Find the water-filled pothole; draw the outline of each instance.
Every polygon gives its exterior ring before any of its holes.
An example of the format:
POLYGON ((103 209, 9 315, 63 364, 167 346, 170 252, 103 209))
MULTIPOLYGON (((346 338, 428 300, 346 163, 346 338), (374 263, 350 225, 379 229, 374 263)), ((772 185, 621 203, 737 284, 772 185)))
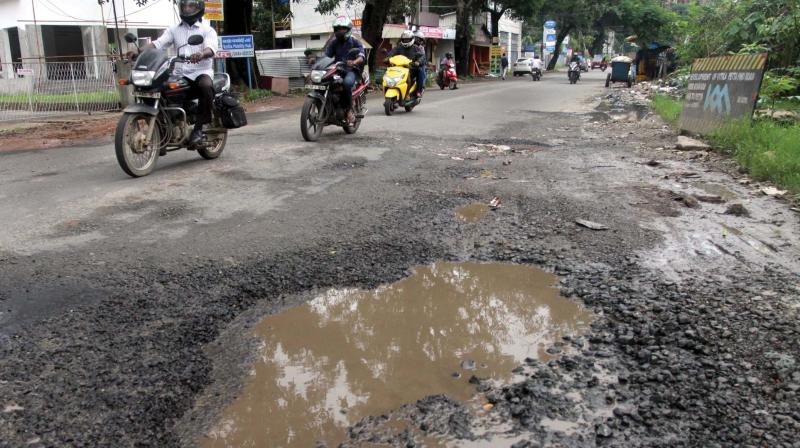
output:
POLYGON ((590 313, 577 304, 559 295, 556 277, 533 267, 505 264, 441 263, 415 269, 411 277, 372 291, 353 290, 331 290, 308 303, 266 318, 255 328, 255 335, 263 340, 257 361, 239 397, 223 411, 222 418, 200 442, 205 447, 256 446, 314 446, 317 440, 334 447, 345 439, 345 429, 365 416, 381 414, 433 394, 445 394, 457 400, 469 400, 476 391, 468 380, 472 375, 510 381, 513 369, 528 357, 544 360, 549 359, 545 349, 562 335, 582 333, 589 325, 590 313))
POLYGON ((473 203, 457 208, 455 212, 457 217, 461 220, 467 223, 474 223, 479 221, 487 215, 491 208, 487 205, 482 203, 473 203))

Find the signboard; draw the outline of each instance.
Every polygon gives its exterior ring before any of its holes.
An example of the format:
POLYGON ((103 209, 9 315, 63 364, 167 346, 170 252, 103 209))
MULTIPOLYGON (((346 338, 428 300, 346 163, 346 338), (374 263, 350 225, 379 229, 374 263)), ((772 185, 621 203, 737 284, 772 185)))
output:
POLYGON ((551 20, 549 20, 544 23, 544 28, 549 29, 555 29, 556 27, 556 22, 551 20))
POLYGON ((497 75, 501 75, 502 73, 501 58, 504 50, 501 46, 493 45, 490 49, 490 73, 497 75))
POLYGON ((17 69, 16 70, 16 74, 19 75, 34 75, 34 70, 30 68, 19 68, 17 69))
POLYGON ((757 101, 768 54, 754 54, 752 55, 737 55, 698 59, 693 63, 680 122, 681 129, 696 133, 708 132, 731 120, 751 118, 757 101))
POLYGON ((224 21, 223 0, 216 1, 205 1, 205 12, 203 17, 205 20, 224 21))
POLYGON ((219 36, 219 50, 216 56, 218 58, 239 58, 254 57, 255 55, 253 35, 234 35, 230 36, 219 36))
POLYGON ((352 19, 351 22, 354 27, 361 27, 362 25, 362 19, 358 18, 354 18, 356 19, 352 19))

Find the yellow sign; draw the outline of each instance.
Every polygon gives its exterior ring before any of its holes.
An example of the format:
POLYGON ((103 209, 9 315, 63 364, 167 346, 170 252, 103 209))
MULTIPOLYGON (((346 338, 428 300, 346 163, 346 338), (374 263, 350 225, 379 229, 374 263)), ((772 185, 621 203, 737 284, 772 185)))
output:
POLYGON ((224 21, 223 2, 222 0, 218 1, 207 1, 205 5, 205 11, 204 18, 205 20, 224 21))
POLYGON ((503 48, 499 46, 492 46, 490 50, 490 56, 493 57, 498 57, 502 56, 503 52, 503 48))

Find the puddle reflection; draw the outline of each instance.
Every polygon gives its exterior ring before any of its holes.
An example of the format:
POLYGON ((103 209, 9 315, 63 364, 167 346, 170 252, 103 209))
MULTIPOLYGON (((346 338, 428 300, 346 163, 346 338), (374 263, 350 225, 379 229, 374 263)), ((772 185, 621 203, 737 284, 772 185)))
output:
POLYGON ((459 400, 468 400, 474 393, 474 386, 467 383, 471 374, 509 381, 512 369, 529 357, 545 359, 547 345, 562 335, 583 332, 591 316, 575 303, 561 297, 555 287, 558 278, 533 267, 502 264, 439 263, 432 266, 417 268, 411 277, 373 291, 349 290, 332 290, 309 303, 265 319, 256 327, 255 334, 263 340, 260 356, 240 396, 225 411, 221 420, 200 443, 205 447, 313 446, 319 439, 334 447, 345 439, 345 428, 367 415, 381 414, 429 395, 442 393, 459 400), (467 371, 461 368, 463 360, 475 361, 476 369, 467 371), (453 372, 461 372, 461 378, 454 378, 453 372))

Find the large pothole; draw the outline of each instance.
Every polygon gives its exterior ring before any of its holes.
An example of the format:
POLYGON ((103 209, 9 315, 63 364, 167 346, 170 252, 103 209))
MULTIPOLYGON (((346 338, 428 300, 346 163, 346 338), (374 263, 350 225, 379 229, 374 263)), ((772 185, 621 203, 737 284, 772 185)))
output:
POLYGON ((507 264, 439 263, 416 269, 411 277, 372 291, 350 289, 329 291, 308 303, 262 320, 254 334, 263 341, 255 364, 241 394, 224 411, 220 420, 199 442, 203 447, 257 446, 309 447, 320 441, 335 447, 346 438, 345 428, 370 415, 378 415, 435 393, 466 402, 476 394, 468 379, 474 375, 504 382, 513 380, 512 370, 528 358, 547 360, 551 355, 544 350, 562 336, 583 333, 591 320, 587 310, 558 294, 557 277, 532 267, 507 264))

